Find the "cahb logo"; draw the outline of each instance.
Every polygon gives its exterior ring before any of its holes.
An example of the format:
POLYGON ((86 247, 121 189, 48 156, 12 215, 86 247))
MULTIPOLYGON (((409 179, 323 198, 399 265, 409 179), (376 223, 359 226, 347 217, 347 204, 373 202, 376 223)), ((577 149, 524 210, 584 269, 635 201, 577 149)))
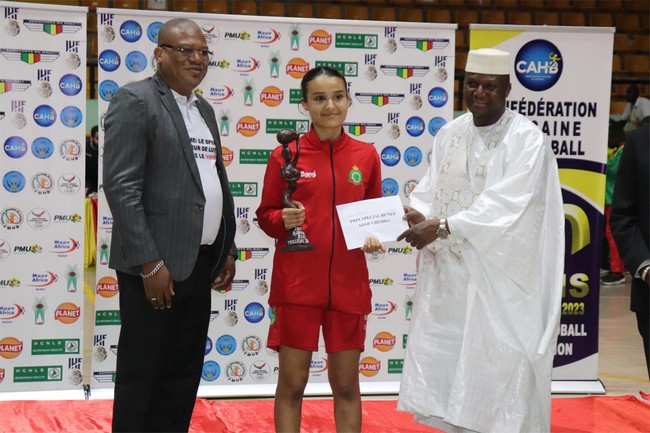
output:
POLYGON ((61 77, 59 83, 59 87, 62 93, 68 96, 72 96, 76 95, 80 93, 82 89, 82 84, 81 79, 77 76, 73 74, 66 74, 61 77))
POLYGON ((7 155, 12 158, 20 158, 26 154, 28 148, 27 143, 24 138, 17 136, 11 136, 5 141, 4 146, 4 150, 7 155))
POLYGON ((423 119, 417 116, 413 116, 407 120, 406 127, 407 133, 412 136, 417 137, 424 133, 425 127, 423 119))
POLYGON ((308 44, 315 49, 321 51, 326 50, 331 45, 332 41, 332 36, 326 31, 321 29, 317 29, 310 35, 308 44))
POLYGON ((105 50, 100 53, 99 58, 99 63, 100 67, 106 71, 111 72, 116 70, 119 68, 121 61, 120 57, 116 51, 110 50, 105 50))
POLYGON ((359 373, 366 377, 372 377, 376 375, 380 371, 381 367, 380 361, 373 357, 365 357, 360 361, 359 368, 359 373))
POLYGON ((236 128, 237 132, 246 137, 251 137, 257 134, 260 128, 260 122, 255 118, 251 116, 243 116, 238 122, 236 128))
POLYGON ((440 87, 435 87, 430 90, 428 96, 428 100, 431 106, 436 108, 440 108, 447 104, 448 98, 448 93, 444 88, 440 87))
POLYGON ((260 102, 261 102, 270 107, 274 107, 279 105, 283 101, 284 97, 284 92, 276 86, 266 86, 262 91, 260 95, 260 102))
POLYGON ((394 166, 400 162, 401 156, 399 149, 394 146, 387 146, 382 150, 381 155, 381 159, 384 164, 390 167, 394 166))
POLYGON ((96 286, 96 293, 105 298, 110 298, 115 296, 119 291, 118 284, 117 280, 113 277, 110 276, 106 276, 101 278, 98 282, 96 286))
POLYGON ((126 20, 120 27, 119 31, 120 35, 125 41, 130 43, 138 41, 142 35, 142 29, 140 25, 135 21, 131 20, 126 20))
POLYGON ((40 105, 35 108, 33 115, 34 120, 39 126, 48 127, 54 124, 57 118, 56 112, 52 106, 46 105, 40 105))
POLYGON ((246 306, 244 311, 244 315, 247 321, 251 323, 257 323, 264 319, 265 313, 264 308, 261 304, 256 302, 252 302, 246 306))
POLYGON ((526 43, 518 52, 515 59, 515 73, 520 83, 529 90, 536 91, 544 91, 554 86, 561 76, 563 68, 563 61, 562 56, 558 48, 552 43, 546 40, 537 39, 526 43))

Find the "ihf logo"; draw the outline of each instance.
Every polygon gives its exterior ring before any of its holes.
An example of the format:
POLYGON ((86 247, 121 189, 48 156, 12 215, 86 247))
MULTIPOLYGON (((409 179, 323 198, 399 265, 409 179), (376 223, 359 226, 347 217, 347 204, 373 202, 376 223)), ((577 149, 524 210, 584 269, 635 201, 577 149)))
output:
POLYGON ((448 94, 445 89, 440 87, 436 87, 431 89, 428 95, 428 100, 431 106, 436 108, 440 108, 447 104, 448 98, 448 94))
POLYGON ((544 91, 554 86, 560 78, 563 68, 563 61, 562 56, 558 48, 549 41, 538 39, 529 42, 522 47, 517 54, 515 60, 515 74, 519 82, 528 89, 534 91, 544 91))
POLYGON ((127 42, 133 43, 137 41, 141 38, 142 34, 142 28, 137 22, 132 20, 128 20, 123 23, 120 27, 119 33, 122 38, 127 42))

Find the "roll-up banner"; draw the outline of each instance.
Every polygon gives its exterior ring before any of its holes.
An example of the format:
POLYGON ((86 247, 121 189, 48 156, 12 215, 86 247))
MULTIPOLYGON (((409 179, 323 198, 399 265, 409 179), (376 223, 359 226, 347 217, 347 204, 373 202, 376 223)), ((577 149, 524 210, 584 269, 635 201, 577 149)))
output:
POLYGON ((0 155, 0 284, 0 400, 5 392, 80 390, 82 381, 82 308, 84 300, 83 273, 86 77, 86 8, 0 1, 0 141, 3 146, 0 155))
MULTIPOLYGON (((265 348, 269 323, 268 301, 274 242, 259 229, 255 216, 269 153, 278 145, 275 136, 281 129, 292 129, 304 134, 310 128, 310 119, 298 110, 301 78, 312 66, 327 65, 340 70, 346 77, 352 102, 344 128, 350 134, 375 146, 382 160, 382 183, 384 196, 398 195, 406 204, 409 193, 429 165, 432 140, 442 126, 453 118, 455 24, 439 24, 351 21, 98 9, 100 164, 103 152, 103 120, 112 95, 122 85, 154 74, 153 52, 161 24, 174 16, 194 19, 203 31, 213 56, 207 76, 196 91, 213 104, 219 127, 223 153, 236 206, 238 259, 236 278, 226 292, 213 292, 211 321, 199 394, 203 396, 247 395, 272 395, 277 381, 278 355, 265 348)), ((359 366, 362 393, 397 392, 399 383, 416 279, 415 252, 406 244, 389 243, 387 253, 367 255, 373 297, 366 342, 359 366)), ((92 388, 113 388, 120 321, 115 273, 108 268, 112 221, 101 186, 99 190, 96 302, 92 388)), ((330 393, 327 383, 328 358, 323 346, 313 354, 307 394, 330 393)))
POLYGON ((557 158, 564 202, 566 237, 564 289, 561 308, 562 317, 553 370, 553 392, 568 392, 603 393, 604 389, 598 377, 599 264, 604 220, 605 170, 607 145, 614 28, 538 26, 470 25, 470 49, 495 48, 510 52, 513 58, 511 74, 512 89, 507 102, 508 108, 526 116, 536 123, 544 133, 557 158))

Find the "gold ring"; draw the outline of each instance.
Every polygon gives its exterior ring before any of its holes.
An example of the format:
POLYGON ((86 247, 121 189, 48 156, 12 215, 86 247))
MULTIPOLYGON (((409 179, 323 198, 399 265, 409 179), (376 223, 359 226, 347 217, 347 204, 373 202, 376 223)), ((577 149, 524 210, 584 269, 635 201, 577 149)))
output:
POLYGON ((155 297, 151 297, 150 300, 154 301, 158 298, 155 297))

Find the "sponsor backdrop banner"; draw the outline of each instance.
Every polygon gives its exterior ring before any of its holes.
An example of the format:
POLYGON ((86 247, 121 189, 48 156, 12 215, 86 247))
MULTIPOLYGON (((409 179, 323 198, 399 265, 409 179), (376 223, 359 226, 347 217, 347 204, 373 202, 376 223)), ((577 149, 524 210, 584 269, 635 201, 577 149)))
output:
POLYGON ((3 146, 0 156, 0 226, 0 392, 80 389, 82 380, 82 338, 83 273, 84 157, 86 90, 86 8, 0 2, 0 141, 3 146))
MULTIPOLYGON (((238 259, 236 277, 228 291, 213 294, 211 324, 205 350, 205 361, 200 391, 201 395, 272 394, 278 371, 278 355, 266 349, 268 326, 268 300, 274 242, 258 228, 255 213, 260 197, 264 172, 269 154, 277 145, 276 132, 288 128, 305 134, 310 126, 309 118, 298 110, 300 79, 312 66, 327 65, 338 69, 347 77, 352 103, 345 128, 351 135, 375 145, 382 161, 384 195, 398 195, 404 200, 427 168, 432 140, 440 127, 453 118, 454 25, 440 25, 258 17, 98 9, 99 58, 99 116, 103 119, 113 93, 122 85, 154 74, 153 52, 161 24, 172 17, 193 18, 202 29, 214 55, 206 77, 197 91, 212 103, 218 122, 223 152, 236 205, 238 259)), ((358 367, 365 392, 377 386, 396 391, 400 376, 415 281, 415 252, 405 244, 390 243, 387 253, 368 256, 373 309, 368 324, 366 347, 358 367)), ((113 387, 119 327, 118 288, 114 273, 108 266, 112 220, 100 186, 99 201, 97 285, 92 387, 113 387)), ((308 394, 327 382, 328 357, 323 348, 313 355, 308 394)), ((100 140, 103 149, 103 131, 100 126, 100 140)))
POLYGON ((565 271, 561 327, 554 361, 553 380, 597 381, 598 358, 599 276, 600 252, 604 220, 605 167, 608 131, 613 36, 614 28, 558 27, 530 27, 491 25, 471 25, 470 30, 470 47, 474 49, 489 47, 509 51, 513 57, 513 69, 511 73, 512 90, 508 99, 508 107, 528 117, 536 123, 544 133, 557 158, 563 191, 566 234, 565 271))

